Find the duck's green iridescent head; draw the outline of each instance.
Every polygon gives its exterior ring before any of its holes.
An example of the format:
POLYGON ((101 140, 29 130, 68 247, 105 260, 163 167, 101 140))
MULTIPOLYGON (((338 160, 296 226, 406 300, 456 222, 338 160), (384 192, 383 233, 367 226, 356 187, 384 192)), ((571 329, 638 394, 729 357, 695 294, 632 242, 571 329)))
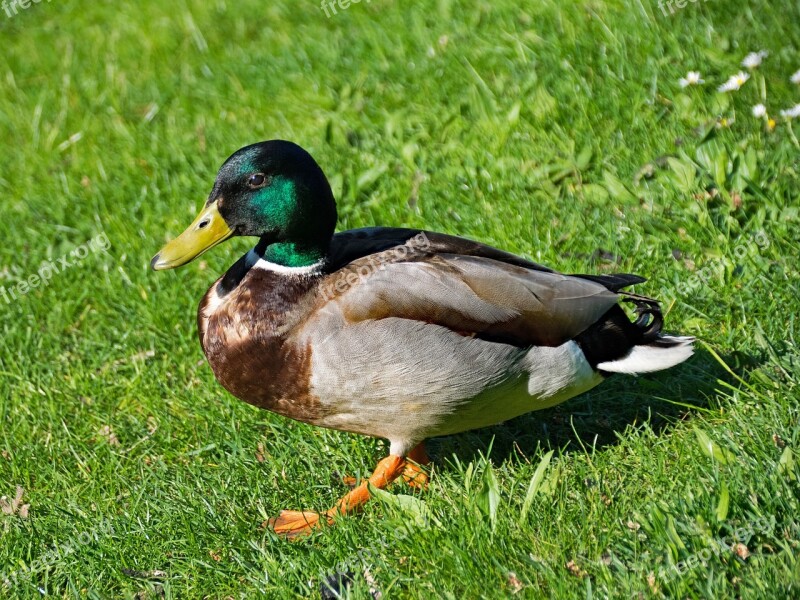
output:
POLYGON ((315 160, 302 148, 288 141, 272 140, 244 147, 228 158, 220 169, 210 195, 203 209, 193 223, 178 237, 166 245, 150 262, 154 270, 170 269, 186 264, 210 248, 235 235, 260 237, 265 260, 291 267, 311 265, 324 258, 334 232, 337 218, 335 201, 327 179, 315 160))

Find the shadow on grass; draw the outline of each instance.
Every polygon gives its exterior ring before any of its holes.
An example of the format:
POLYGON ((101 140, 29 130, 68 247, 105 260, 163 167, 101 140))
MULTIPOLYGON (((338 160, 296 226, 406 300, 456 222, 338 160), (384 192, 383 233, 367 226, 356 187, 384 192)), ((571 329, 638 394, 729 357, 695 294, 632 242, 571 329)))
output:
MULTIPOLYGON (((690 361, 670 370, 640 377, 614 375, 593 390, 553 408, 532 412, 502 424, 457 435, 430 440, 428 445, 431 455, 441 468, 453 454, 461 461, 469 461, 487 453, 496 464, 512 457, 528 461, 540 450, 554 449, 558 454, 602 448, 619 443, 620 435, 629 427, 637 427, 645 423, 659 436, 677 422, 691 417, 693 410, 709 408, 719 387, 718 379, 732 383, 733 379, 707 350, 699 347, 690 361)), ((729 354, 721 357, 735 372, 758 365, 756 358, 741 354, 729 354)))

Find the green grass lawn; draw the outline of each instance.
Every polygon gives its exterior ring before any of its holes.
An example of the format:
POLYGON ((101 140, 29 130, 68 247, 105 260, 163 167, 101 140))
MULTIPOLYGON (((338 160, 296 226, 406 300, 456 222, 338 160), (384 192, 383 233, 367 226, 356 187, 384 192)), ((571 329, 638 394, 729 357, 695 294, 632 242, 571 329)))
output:
POLYGON ((132 3, 56 0, 0 13, 0 287, 0 505, 0 598, 319 598, 321 582, 338 572, 353 573, 350 597, 417 598, 779 598, 800 596, 800 385, 798 257, 800 242, 800 149, 790 121, 779 113, 800 102, 800 87, 789 80, 800 67, 800 6, 796 1, 690 2, 672 14, 654 2, 516 2, 512 0, 362 1, 327 17, 317 1, 132 3), (340 203, 339 229, 375 225, 423 227, 482 240, 567 272, 630 272, 650 278, 635 291, 664 299, 668 329, 700 338, 697 355, 679 368, 653 376, 616 378, 576 400, 493 428, 431 441, 434 474, 428 491, 391 490, 414 498, 374 501, 362 512, 295 544, 279 539, 261 525, 282 508, 325 509, 346 490, 339 476, 369 472, 388 449, 384 442, 295 423, 236 401, 216 383, 196 340, 196 306, 212 281, 254 243, 240 238, 181 270, 156 274, 148 269, 149 258, 188 223, 206 197, 221 162, 239 146, 269 138, 291 139, 308 149, 326 170, 340 203), (771 53, 738 92, 716 92, 749 51, 771 53), (706 83, 682 89, 678 79, 699 70, 706 83), (776 127, 750 111, 763 101, 776 127))

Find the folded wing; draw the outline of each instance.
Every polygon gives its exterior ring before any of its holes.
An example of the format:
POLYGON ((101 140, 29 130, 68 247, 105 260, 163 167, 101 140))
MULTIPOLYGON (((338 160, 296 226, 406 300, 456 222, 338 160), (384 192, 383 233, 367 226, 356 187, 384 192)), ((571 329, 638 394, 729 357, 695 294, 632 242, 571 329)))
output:
MULTIPOLYGON (((427 242, 412 230, 377 231, 383 235, 366 236, 363 249, 394 243, 384 250, 356 258, 329 274, 322 286, 323 295, 331 310, 336 307, 347 321, 353 322, 394 317, 441 325, 462 335, 509 343, 522 347, 534 345, 557 346, 575 337, 597 321, 619 300, 620 296, 598 281, 560 274, 482 244, 439 234, 426 234, 427 242)), ((350 252, 356 254, 350 238, 350 252)))

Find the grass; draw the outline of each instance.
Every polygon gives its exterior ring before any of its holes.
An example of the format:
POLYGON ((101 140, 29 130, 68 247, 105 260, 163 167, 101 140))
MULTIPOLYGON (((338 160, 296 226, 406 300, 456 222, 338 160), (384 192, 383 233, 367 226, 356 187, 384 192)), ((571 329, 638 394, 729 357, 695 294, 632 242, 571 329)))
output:
POLYGON ((749 110, 765 97, 771 115, 800 101, 788 77, 800 67, 800 12, 796 2, 692 3, 666 18, 655 3, 543 1, 522 9, 513 1, 360 2, 328 19, 316 2, 114 3, 59 0, 0 16, 0 133, 1 137, 0 286, 15 290, 42 266, 105 234, 110 243, 17 298, 0 298, 0 495, 9 496, 0 515, 0 596, 11 598, 317 598, 322 581, 339 571, 352 572, 351 598, 369 598, 371 586, 388 598, 551 598, 600 597, 776 598, 800 595, 800 547, 798 289, 800 154, 791 126, 780 118, 772 133, 749 110), (387 450, 384 442, 298 424, 239 403, 217 385, 196 342, 195 307, 211 281, 253 243, 232 241, 185 269, 160 275, 148 271, 149 257, 187 224, 207 193, 220 162, 241 145, 269 138, 292 139, 310 150, 328 173, 340 203, 340 228, 380 225, 424 227, 480 239, 568 272, 633 272, 650 277, 637 291, 666 300, 668 329, 700 337, 699 353, 682 367, 655 376, 614 379, 578 400, 492 428, 431 442, 436 469, 429 490, 398 501, 373 502, 364 512, 299 543, 282 542, 260 525, 281 508, 324 508, 345 491, 336 474, 367 472, 387 450), (715 92, 749 51, 765 48, 771 54, 741 91, 724 96, 715 92), (690 69, 702 70, 706 85, 682 90, 676 82, 690 69))

